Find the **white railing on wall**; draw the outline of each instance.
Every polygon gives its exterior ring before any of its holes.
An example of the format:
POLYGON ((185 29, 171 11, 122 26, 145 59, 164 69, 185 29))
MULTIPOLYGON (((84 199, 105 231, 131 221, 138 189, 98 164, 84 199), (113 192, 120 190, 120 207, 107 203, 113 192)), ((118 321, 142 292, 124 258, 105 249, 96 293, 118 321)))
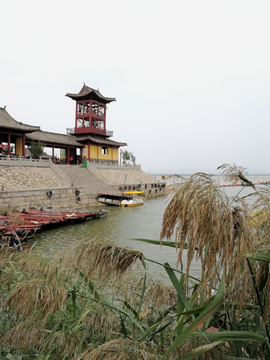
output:
POLYGON ((88 167, 90 168, 91 166, 95 168, 118 168, 116 167, 123 169, 141 169, 141 164, 135 165, 127 165, 109 162, 103 161, 102 163, 94 161, 89 162, 88 160, 88 167))
POLYGON ((42 166, 46 167, 50 166, 51 160, 49 159, 39 159, 27 158, 23 156, 11 155, 1 155, 0 158, 0 166, 42 166))

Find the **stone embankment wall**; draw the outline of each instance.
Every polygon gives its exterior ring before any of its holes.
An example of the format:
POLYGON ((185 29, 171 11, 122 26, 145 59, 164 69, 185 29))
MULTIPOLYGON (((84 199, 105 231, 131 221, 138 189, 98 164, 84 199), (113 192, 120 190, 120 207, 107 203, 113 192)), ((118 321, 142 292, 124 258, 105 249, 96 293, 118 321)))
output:
POLYGON ((20 211, 31 207, 42 208, 52 207, 56 209, 65 208, 69 208, 71 209, 85 207, 98 206, 98 203, 96 199, 96 194, 82 188, 73 188, 49 167, 11 166, 1 166, 0 169, 1 174, 0 179, 0 212, 2 213, 16 210, 20 211))
POLYGON ((0 213, 8 211, 28 209, 32 207, 45 209, 51 207, 55 209, 66 208, 74 209, 83 208, 90 208, 96 206, 104 206, 97 202, 98 192, 101 192, 104 187, 108 190, 125 190, 134 188, 145 191, 145 196, 152 197, 164 194, 165 190, 157 181, 140 169, 134 170, 126 168, 114 170, 110 169, 98 169, 100 176, 106 179, 107 184, 103 184, 101 188, 95 187, 93 181, 88 184, 83 182, 84 186, 75 183, 73 188, 68 181, 70 178, 61 176, 50 167, 26 166, 3 166, 1 163, 0 170, 0 213), (141 184, 140 188, 137 187, 141 184))
POLYGON ((123 185, 125 182, 125 185, 144 184, 148 184, 157 183, 157 181, 151 176, 140 169, 133 170, 132 168, 126 168, 123 166, 122 168, 114 169, 105 169, 99 168, 95 170, 102 176, 102 177, 106 179, 106 183, 112 185, 123 185))
POLYGON ((6 191, 0 190, 0 213, 11 212, 15 210, 21 211, 33 207, 37 209, 43 208, 44 209, 48 208, 61 209, 69 209, 90 208, 96 206, 100 206, 96 199, 96 194, 85 190, 85 189, 62 187, 64 188, 51 188, 50 190, 44 189, 15 190, 6 191))
POLYGON ((49 189, 61 187, 67 187, 70 185, 60 177, 49 167, 33 167, 23 166, 19 167, 5 166, 1 166, 0 169, 1 173, 0 180, 0 189, 8 190, 12 190, 33 189, 31 188, 39 189, 49 189))

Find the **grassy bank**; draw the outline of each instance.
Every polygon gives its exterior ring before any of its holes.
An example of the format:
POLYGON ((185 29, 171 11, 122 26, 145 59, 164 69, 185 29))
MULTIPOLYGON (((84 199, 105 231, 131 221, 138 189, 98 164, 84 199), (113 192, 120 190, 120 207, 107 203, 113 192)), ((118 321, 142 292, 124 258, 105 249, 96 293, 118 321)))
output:
MULTIPOLYGON (((147 269, 147 263, 156 260, 146 258, 141 252, 118 247, 108 241, 96 239, 82 241, 53 256, 41 256, 33 250, 28 252, 7 251, 0 253, 0 353, 3 359, 179 359, 234 359, 238 358, 261 359, 270 358, 268 320, 270 309, 269 245, 270 215, 268 187, 257 188, 246 179, 244 169, 235 167, 223 166, 224 175, 233 183, 240 180, 250 187, 254 206, 250 208, 240 193, 233 199, 228 199, 213 180, 204 174, 196 174, 174 189, 164 214, 161 238, 164 246, 175 245, 163 240, 173 240, 178 248, 178 268, 172 269, 176 264, 160 264, 166 271, 171 283, 169 287, 153 280, 147 269), (195 258, 202 263, 202 280, 194 279, 189 274, 191 261, 195 258), (183 273, 182 254, 187 251, 187 267, 183 273)), ((156 242, 145 239, 139 240, 153 243, 154 254, 156 242)))

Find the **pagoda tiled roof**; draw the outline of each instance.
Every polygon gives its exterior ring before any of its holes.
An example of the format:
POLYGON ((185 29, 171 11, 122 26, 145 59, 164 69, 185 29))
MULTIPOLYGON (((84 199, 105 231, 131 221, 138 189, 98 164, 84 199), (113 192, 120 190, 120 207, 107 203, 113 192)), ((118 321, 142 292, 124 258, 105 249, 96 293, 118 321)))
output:
POLYGON ((74 136, 63 134, 49 132, 41 131, 37 131, 26 135, 26 141, 36 141, 34 142, 40 141, 44 143, 46 145, 59 145, 75 147, 81 147, 85 146, 78 142, 74 136))
POLYGON ((25 124, 22 123, 17 121, 13 118, 10 115, 6 110, 6 107, 2 108, 0 106, 0 128, 11 129, 19 131, 25 133, 29 133, 31 132, 40 130, 40 127, 38 126, 33 126, 25 124))
POLYGON ((66 96, 69 97, 74 100, 78 100, 89 99, 91 98, 96 100, 102 103, 109 103, 117 100, 114 98, 104 97, 99 91, 87 86, 84 84, 82 88, 78 94, 68 93, 67 92, 66 96))
POLYGON ((84 142, 84 143, 89 141, 97 144, 104 145, 120 147, 121 146, 127 146, 127 143, 118 142, 105 138, 101 136, 93 136, 87 135, 89 136, 77 137, 77 141, 82 142, 80 143, 84 142))

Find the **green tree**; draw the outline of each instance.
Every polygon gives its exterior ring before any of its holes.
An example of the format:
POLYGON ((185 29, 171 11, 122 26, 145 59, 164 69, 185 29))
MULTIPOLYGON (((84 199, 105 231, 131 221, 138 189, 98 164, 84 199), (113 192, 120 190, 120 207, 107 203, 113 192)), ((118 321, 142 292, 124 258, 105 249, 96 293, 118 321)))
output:
POLYGON ((135 157, 132 152, 130 152, 126 150, 122 153, 123 164, 128 165, 133 164, 131 165, 135 165, 135 157))
POLYGON ((45 146, 43 142, 39 141, 37 142, 32 142, 29 148, 30 152, 31 152, 31 156, 35 159, 36 159, 40 158, 43 153, 43 150, 45 146))

